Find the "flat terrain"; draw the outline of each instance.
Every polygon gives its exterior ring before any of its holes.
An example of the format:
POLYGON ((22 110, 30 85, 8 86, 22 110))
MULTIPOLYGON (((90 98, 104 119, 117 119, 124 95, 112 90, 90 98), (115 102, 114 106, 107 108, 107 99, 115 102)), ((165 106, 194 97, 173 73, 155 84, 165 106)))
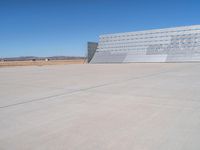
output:
POLYGON ((83 64, 84 62, 84 60, 82 59, 79 59, 75 60, 54 60, 46 61, 42 60, 36 61, 3 61, 5 62, 1 61, 0 62, 0 67, 5 67, 20 66, 37 66, 52 65, 57 65, 72 64, 83 64))
POLYGON ((106 150, 200 150, 200 63, 136 63, 134 64, 115 64, 73 65, 18 67, 0 68, 0 149, 3 150, 106 150))

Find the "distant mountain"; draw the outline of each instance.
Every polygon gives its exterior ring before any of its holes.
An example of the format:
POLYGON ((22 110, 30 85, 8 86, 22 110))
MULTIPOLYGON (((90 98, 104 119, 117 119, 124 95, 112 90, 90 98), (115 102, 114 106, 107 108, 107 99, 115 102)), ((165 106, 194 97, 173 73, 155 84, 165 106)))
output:
POLYGON ((20 57, 12 57, 4 58, 0 58, 0 60, 9 61, 23 61, 38 60, 43 60, 47 59, 52 60, 72 60, 81 59, 85 59, 85 57, 70 56, 58 56, 44 57, 27 56, 22 56, 20 57))

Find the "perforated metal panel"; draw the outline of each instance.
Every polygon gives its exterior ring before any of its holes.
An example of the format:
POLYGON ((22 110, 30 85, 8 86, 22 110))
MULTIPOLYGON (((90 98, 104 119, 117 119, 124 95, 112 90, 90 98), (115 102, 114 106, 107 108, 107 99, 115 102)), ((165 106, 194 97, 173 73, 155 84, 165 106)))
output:
POLYGON ((101 63, 118 62, 116 63, 125 62, 168 62, 191 61, 200 61, 200 25, 196 25, 194 26, 190 26, 171 28, 151 30, 134 32, 121 33, 113 34, 101 35, 99 39, 99 44, 95 54, 91 62, 92 63, 101 63))

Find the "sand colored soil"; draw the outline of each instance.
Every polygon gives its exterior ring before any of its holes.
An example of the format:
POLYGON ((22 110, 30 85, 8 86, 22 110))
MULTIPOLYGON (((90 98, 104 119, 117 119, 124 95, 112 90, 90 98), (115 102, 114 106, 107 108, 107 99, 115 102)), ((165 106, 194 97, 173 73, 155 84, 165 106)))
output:
POLYGON ((58 65, 73 64, 81 64, 85 63, 85 60, 81 59, 77 59, 79 60, 58 60, 42 61, 8 61, 0 62, 0 67, 5 67, 20 66, 37 66, 52 65, 58 65))

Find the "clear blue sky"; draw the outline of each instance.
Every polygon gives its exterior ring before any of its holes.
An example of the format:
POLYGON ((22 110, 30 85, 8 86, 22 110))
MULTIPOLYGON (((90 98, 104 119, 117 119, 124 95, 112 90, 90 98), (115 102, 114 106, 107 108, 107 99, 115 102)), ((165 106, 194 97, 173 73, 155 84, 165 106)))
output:
POLYGON ((98 37, 100 34, 120 32, 134 31, 148 29, 169 27, 189 25, 200 24, 200 0, 120 0, 122 1, 114 0, 45 0, 0 0, 0 57, 27 56, 52 56, 57 55, 80 56, 84 56, 86 52, 86 45, 87 41, 98 41, 98 37))

